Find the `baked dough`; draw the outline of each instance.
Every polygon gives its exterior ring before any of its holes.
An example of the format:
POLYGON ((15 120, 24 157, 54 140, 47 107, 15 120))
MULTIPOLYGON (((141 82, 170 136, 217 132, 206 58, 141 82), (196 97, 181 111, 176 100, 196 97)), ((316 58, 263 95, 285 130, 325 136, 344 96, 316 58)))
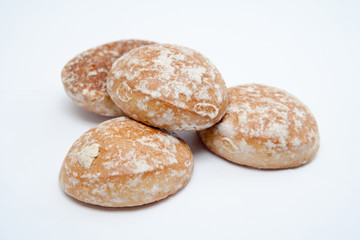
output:
POLYGON ((81 201, 92 204, 109 207, 116 207, 135 206, 157 201, 177 192, 189 181, 193 168, 193 159, 190 149, 183 140, 167 132, 150 127, 126 117, 120 117, 106 121, 84 133, 73 145, 69 151, 62 165, 59 177, 60 186, 67 194, 81 201))
POLYGON ((93 48, 87 50, 81 53, 76 56, 66 64, 62 71, 61 76, 64 87, 67 94, 74 102, 85 109, 98 114, 108 116, 119 116, 124 114, 111 100, 106 90, 106 82, 108 75, 108 73, 114 61, 127 52, 137 47, 153 43, 153 42, 138 40, 123 40, 120 41, 109 43, 93 48))
POLYGON ((255 84, 239 86, 229 89, 229 104, 227 112, 224 117, 219 123, 208 129, 198 132, 198 134, 205 145, 212 151, 222 157, 233 162, 257 168, 272 169, 286 168, 299 166, 308 162, 313 159, 319 147, 319 133, 317 124, 315 119, 308 108, 296 98, 292 95, 282 90, 272 87, 255 84))
POLYGON ((225 83, 221 75, 215 66, 205 57, 201 54, 191 49, 177 45, 163 44, 156 44, 137 48, 125 54, 114 63, 110 71, 107 86, 108 92, 113 101, 127 114, 133 118, 149 125, 165 129, 180 131, 199 130, 207 128, 213 125, 220 120, 225 113, 228 101, 227 90, 225 83))

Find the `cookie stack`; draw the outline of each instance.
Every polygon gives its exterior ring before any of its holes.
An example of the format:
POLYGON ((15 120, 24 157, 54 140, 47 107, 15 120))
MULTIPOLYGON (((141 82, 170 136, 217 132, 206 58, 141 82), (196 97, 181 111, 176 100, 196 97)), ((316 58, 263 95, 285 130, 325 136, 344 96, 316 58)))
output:
POLYGON ((170 131, 197 131, 202 141, 211 151, 228 160, 243 165, 265 169, 279 169, 300 166, 310 161, 315 155, 319 147, 319 134, 316 120, 307 107, 291 94, 276 88, 255 84, 237 86, 228 89, 220 73, 213 63, 202 54, 187 47, 136 40, 124 40, 107 44, 82 52, 67 63, 62 72, 62 80, 66 92, 73 101, 85 109, 101 115, 117 117, 102 123, 83 134, 73 145, 65 158, 59 175, 60 185, 67 194, 83 202, 108 207, 118 207, 135 206, 157 201, 177 192, 189 181, 193 168, 193 159, 190 149, 185 142, 170 131))

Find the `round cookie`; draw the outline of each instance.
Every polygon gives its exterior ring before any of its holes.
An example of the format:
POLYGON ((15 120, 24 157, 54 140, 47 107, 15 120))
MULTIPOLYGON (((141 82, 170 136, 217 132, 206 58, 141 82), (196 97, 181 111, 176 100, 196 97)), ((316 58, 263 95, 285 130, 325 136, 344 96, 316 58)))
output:
POLYGON ((240 164, 258 168, 271 169, 279 169, 299 166, 308 162, 314 157, 319 147, 319 133, 316 121, 310 111, 305 105, 292 95, 282 90, 272 87, 255 84, 239 86, 229 89, 229 104, 227 112, 224 117, 219 123, 208 129, 198 132, 203 143, 212 151, 222 157, 233 162, 240 164))
POLYGON ((107 86, 108 92, 113 101, 127 114, 133 118, 149 125, 170 130, 182 131, 199 130, 207 128, 213 125, 220 120, 225 113, 228 101, 227 90, 225 83, 221 75, 215 66, 205 57, 201 54, 191 49, 175 45, 165 44, 157 44, 140 47, 125 54, 114 63, 110 71, 107 86))
POLYGON ((189 181, 193 168, 193 160, 191 150, 184 141, 169 133, 148 126, 126 117, 118 117, 102 123, 83 134, 73 145, 66 156, 60 171, 59 180, 61 188, 69 195, 81 201, 92 204, 109 207, 118 207, 135 206, 157 201, 177 192, 189 181))
POLYGON ((153 42, 138 40, 123 40, 120 41, 109 43, 93 48, 87 50, 79 54, 69 61, 62 70, 61 77, 67 95, 76 103, 85 109, 98 114, 106 116, 119 116, 123 114, 122 110, 113 103, 108 94, 106 88, 106 82, 108 75, 108 73, 114 61, 124 54, 132 49, 149 44, 153 44, 153 42))

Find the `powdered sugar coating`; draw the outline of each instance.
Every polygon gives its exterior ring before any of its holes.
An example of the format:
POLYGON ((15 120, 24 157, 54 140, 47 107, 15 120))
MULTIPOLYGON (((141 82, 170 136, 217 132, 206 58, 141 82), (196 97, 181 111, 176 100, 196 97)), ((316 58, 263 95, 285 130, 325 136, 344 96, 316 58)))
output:
POLYGON ((106 83, 109 71, 113 63, 117 59, 127 52, 134 48, 148 44, 152 44, 153 42, 138 40, 124 40, 105 44, 95 48, 91 48, 81 53, 76 56, 66 64, 62 71, 61 77, 66 92, 73 101, 82 107, 88 110, 102 115, 111 116, 118 116, 123 114, 122 110, 113 103, 108 94, 106 88, 106 83))
POLYGON ((150 125, 171 130, 199 130, 212 125, 219 121, 225 112, 228 100, 226 85, 221 75, 215 66, 205 57, 201 54, 191 49, 181 46, 166 44, 155 44, 141 47, 133 50, 124 55, 115 62, 110 72, 107 84, 109 94, 115 103, 119 106, 130 116, 140 121, 150 125))
POLYGON ((305 163, 311 160, 316 153, 319 147, 319 134, 316 120, 307 107, 291 94, 279 89, 267 86, 255 84, 253 84, 229 88, 229 104, 227 112, 222 120, 217 124, 210 128, 199 133, 202 140, 211 150, 227 159, 242 164, 262 168, 281 168, 297 166, 305 163))
POLYGON ((83 134, 74 144, 65 158, 60 174, 60 184, 64 191, 78 200, 97 205, 114 207, 139 205, 159 200, 177 191, 187 183, 190 178, 193 167, 193 161, 190 149, 182 140, 173 135, 163 131, 149 127, 126 117, 119 117, 105 122, 83 134), (87 169, 79 163, 79 156, 92 146, 98 146, 98 152, 87 169))

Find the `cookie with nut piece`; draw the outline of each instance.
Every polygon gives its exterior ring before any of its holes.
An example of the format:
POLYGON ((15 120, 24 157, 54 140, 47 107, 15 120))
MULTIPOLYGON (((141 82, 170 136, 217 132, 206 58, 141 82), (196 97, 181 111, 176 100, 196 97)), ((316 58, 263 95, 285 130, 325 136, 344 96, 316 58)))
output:
POLYGON ((167 132, 153 128, 126 117, 120 117, 106 121, 84 133, 73 145, 66 156, 60 171, 59 180, 61 188, 69 195, 76 199, 88 203, 108 207, 116 207, 137 206, 157 201, 177 192, 189 181, 193 168, 193 158, 190 149, 186 143, 176 136, 167 132))

